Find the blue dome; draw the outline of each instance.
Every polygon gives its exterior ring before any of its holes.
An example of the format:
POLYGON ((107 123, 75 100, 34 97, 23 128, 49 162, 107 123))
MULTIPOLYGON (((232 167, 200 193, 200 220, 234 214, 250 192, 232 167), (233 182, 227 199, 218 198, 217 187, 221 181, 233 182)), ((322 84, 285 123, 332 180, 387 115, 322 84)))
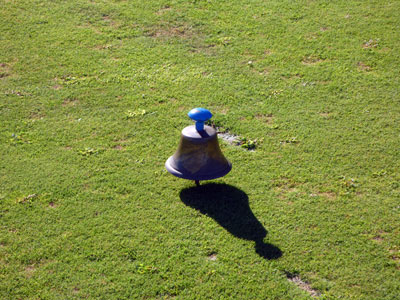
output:
POLYGON ((188 114, 189 117, 193 120, 197 122, 204 122, 208 120, 212 117, 212 113, 208 110, 203 108, 193 108, 188 114))

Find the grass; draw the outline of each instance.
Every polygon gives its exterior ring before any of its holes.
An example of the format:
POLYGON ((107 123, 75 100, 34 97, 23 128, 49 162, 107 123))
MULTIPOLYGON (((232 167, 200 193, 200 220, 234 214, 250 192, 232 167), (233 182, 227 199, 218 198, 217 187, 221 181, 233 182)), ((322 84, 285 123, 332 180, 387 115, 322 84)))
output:
POLYGON ((0 201, 1 205, 0 226, 0 299, 294 299, 398 299, 400 292, 400 215, 399 60, 400 1, 236 1, 116 1, 26 1, 0 0, 0 201), (223 153, 233 164, 233 170, 227 176, 196 189, 193 183, 171 176, 164 168, 164 162, 176 150, 181 129, 192 123, 185 114, 193 107, 209 108, 214 114, 215 123, 248 141, 263 141, 252 151, 220 141, 223 153))

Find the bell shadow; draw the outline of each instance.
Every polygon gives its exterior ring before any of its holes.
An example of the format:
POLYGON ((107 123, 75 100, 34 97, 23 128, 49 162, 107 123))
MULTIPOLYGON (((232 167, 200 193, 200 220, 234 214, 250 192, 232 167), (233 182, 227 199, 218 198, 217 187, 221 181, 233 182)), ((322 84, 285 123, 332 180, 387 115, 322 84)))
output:
POLYGON ((230 185, 210 183, 196 187, 192 187, 184 189, 180 192, 180 198, 185 205, 189 206, 214 219, 220 225, 233 235, 241 239, 250 240, 255 242, 255 249, 257 254, 266 259, 276 259, 282 256, 281 250, 277 247, 271 244, 262 242, 267 235, 267 231, 254 215, 249 206, 247 194, 239 189, 230 185))

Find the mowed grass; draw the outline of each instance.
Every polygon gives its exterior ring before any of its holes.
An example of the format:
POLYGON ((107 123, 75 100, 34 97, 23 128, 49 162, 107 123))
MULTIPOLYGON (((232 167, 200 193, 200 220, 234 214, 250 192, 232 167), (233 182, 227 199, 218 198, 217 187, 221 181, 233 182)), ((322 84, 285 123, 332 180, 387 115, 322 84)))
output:
POLYGON ((400 79, 400 1, 290 1, 286 0, 218 1, 90 1, 0 0, 0 269, 0 299, 372 299, 400 299, 400 79), (172 177, 164 168, 164 162, 176 150, 182 129, 192 123, 185 114, 194 107, 207 107, 214 115, 213 120, 231 133, 258 142, 254 152, 220 141, 223 153, 234 165, 227 176, 198 188, 192 182, 172 177))

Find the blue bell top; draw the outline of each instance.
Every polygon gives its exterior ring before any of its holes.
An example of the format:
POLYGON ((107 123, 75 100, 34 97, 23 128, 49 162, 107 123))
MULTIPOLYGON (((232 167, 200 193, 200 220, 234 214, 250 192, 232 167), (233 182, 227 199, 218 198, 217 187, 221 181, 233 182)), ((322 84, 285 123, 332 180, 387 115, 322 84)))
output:
POLYGON ((198 131, 203 131, 204 129, 204 122, 208 120, 212 117, 212 113, 208 110, 203 108, 195 108, 190 111, 189 110, 188 116, 193 120, 197 122, 195 124, 197 132, 198 131))

